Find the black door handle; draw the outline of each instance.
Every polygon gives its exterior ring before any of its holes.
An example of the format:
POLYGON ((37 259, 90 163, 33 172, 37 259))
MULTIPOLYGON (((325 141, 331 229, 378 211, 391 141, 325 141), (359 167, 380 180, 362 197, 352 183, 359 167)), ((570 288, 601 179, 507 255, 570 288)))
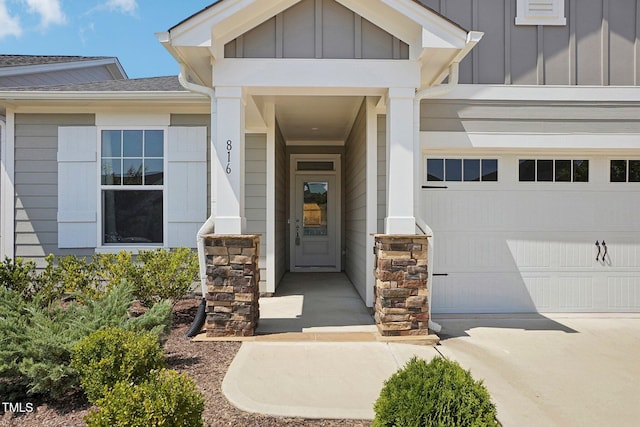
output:
POLYGON ((599 241, 596 241, 595 244, 597 246, 598 250, 598 252, 596 256, 596 261, 599 261, 599 257, 601 252, 601 247, 599 241))
POLYGON ((602 256, 602 262, 605 262, 605 259, 608 253, 608 249, 606 244, 604 240, 603 239, 602 245, 604 249, 604 252, 602 256))

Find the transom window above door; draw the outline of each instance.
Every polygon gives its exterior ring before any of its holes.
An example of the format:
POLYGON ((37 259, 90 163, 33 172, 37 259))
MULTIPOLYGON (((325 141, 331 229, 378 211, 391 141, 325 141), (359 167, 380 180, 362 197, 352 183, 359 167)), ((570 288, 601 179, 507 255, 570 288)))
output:
POLYGON ((428 158, 426 162, 426 171, 427 181, 434 182, 494 182, 498 181, 498 159, 472 159, 450 158, 428 158))

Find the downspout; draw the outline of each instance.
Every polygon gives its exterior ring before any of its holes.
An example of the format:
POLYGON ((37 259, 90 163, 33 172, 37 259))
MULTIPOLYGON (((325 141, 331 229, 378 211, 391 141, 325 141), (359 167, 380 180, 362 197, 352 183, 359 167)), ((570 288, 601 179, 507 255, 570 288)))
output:
MULTIPOLYGON (((206 220, 197 233, 196 242, 199 264, 199 271, 202 299, 195 319, 187 334, 188 338, 196 335, 200 332, 205 320, 207 284, 205 241, 205 236, 214 232, 215 228, 214 211, 214 198, 212 194, 210 209, 211 213, 209 218, 206 220)), ((190 91, 208 96, 213 103, 215 96, 215 90, 209 87, 198 85, 188 81, 186 77, 187 73, 186 66, 180 62, 180 73, 178 77, 181 85, 185 88, 190 91)), ((213 133, 213 118, 212 116, 211 127, 213 133)))
MULTIPOLYGON (((417 92, 414 99, 414 171, 420 171, 422 167, 422 154, 420 132, 420 104, 422 100, 431 97, 441 96, 446 94, 453 90, 458 84, 459 78, 459 65, 462 60, 481 39, 484 33, 480 32, 472 31, 467 34, 467 38, 465 46, 453 60, 449 67, 448 79, 447 83, 437 86, 424 89, 417 92)), ((433 297, 433 284, 434 236, 433 232, 424 219, 420 215, 420 188, 414 185, 414 215, 416 219, 416 225, 424 234, 428 236, 428 268, 427 287, 430 300, 428 307, 429 320, 427 327, 437 333, 441 331, 442 327, 431 319, 431 313, 433 297)))

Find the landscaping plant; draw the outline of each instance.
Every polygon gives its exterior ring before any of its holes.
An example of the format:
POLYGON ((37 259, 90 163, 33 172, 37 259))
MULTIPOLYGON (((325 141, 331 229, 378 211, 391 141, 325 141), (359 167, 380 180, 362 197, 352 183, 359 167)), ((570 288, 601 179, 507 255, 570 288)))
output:
POLYGON ((435 358, 430 362, 414 357, 401 369, 395 373, 386 381, 378 399, 374 405, 375 417, 372 427, 426 427, 430 426, 447 427, 497 427, 496 410, 488 392, 482 383, 473 379, 469 371, 465 371, 457 362, 441 358, 435 358))
POLYGON ((97 402, 99 409, 91 412, 85 418, 88 427, 136 427, 140 426, 153 427, 198 427, 203 425, 202 413, 204 409, 204 397, 197 391, 195 383, 187 376, 172 370, 151 371, 148 379, 138 384, 132 384, 125 382, 119 382, 97 402))
POLYGON ((43 295, 37 294, 31 299, 26 298, 16 291, 0 286, 0 396, 32 394, 44 394, 55 398, 62 396, 78 387, 79 383, 78 372, 70 366, 72 350, 75 344, 88 335, 103 328, 112 327, 141 332, 147 330, 158 336, 168 330, 171 320, 171 305, 166 302, 158 304, 142 316, 134 318, 130 316, 129 311, 134 301, 132 285, 123 281, 102 298, 81 303, 74 301, 63 304, 59 300, 45 305, 43 295))
POLYGON ((147 378, 150 371, 164 367, 164 356, 158 341, 158 337, 152 333, 138 333, 111 327, 99 330, 85 337, 74 346, 71 361, 71 367, 79 373, 81 385, 90 402, 95 403, 118 382, 133 383, 138 383, 147 378))

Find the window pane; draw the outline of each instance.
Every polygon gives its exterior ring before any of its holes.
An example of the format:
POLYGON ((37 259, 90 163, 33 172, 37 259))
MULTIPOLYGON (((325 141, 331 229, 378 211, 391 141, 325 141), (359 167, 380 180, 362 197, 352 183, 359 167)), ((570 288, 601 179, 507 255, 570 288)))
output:
POLYGON ((427 181, 444 181, 444 159, 427 159, 427 181))
POLYGON ((297 161, 297 170, 302 171, 334 171, 334 161, 297 161))
POLYGON ((535 181, 535 160, 519 160, 519 181, 524 182, 530 182, 535 181))
POLYGON ((102 157, 121 157, 121 131, 109 130, 103 130, 102 133, 102 147, 101 149, 102 157))
POLYGON ((445 159, 445 181, 462 181, 462 159, 445 159))
POLYGON ((142 157, 143 153, 143 146, 142 144, 143 140, 143 131, 133 131, 123 131, 123 157, 142 157))
POLYGON ((498 180, 498 163, 497 159, 482 159, 482 181, 494 181, 494 182, 498 180))
POLYGON ((159 159, 145 159, 144 164, 144 185, 163 185, 163 160, 159 159))
POLYGON ((480 159, 464 159, 464 181, 480 181, 480 159))
POLYGON ((143 163, 141 158, 137 159, 123 159, 123 185, 142 185, 142 167, 143 163))
POLYGON ((103 159, 101 169, 101 181, 102 185, 120 185, 121 183, 122 172, 120 159, 103 159))
POLYGON ((571 168, 571 160, 555 160, 555 182, 571 182, 572 173, 571 168))
POLYGON ((537 182, 552 182, 554 177, 553 174, 553 160, 537 160, 537 182))
POLYGON ((303 186, 304 195, 303 232, 305 236, 328 236, 327 221, 327 206, 328 182, 304 182, 303 186))
POLYGON ((144 157, 163 157, 163 147, 164 143, 163 138, 163 131, 159 130, 149 130, 145 131, 144 152, 144 157))
POLYGON ((640 160, 629 160, 629 182, 640 182, 640 160))
POLYGON ((611 160, 610 165, 610 182, 627 182, 627 160, 611 160))
POLYGON ((162 191, 126 191, 104 190, 103 195, 103 243, 118 243, 122 244, 131 243, 163 243, 163 210, 162 191))
POLYGON ((573 174, 573 182, 589 182, 589 160, 573 160, 573 166, 574 169, 573 174))

